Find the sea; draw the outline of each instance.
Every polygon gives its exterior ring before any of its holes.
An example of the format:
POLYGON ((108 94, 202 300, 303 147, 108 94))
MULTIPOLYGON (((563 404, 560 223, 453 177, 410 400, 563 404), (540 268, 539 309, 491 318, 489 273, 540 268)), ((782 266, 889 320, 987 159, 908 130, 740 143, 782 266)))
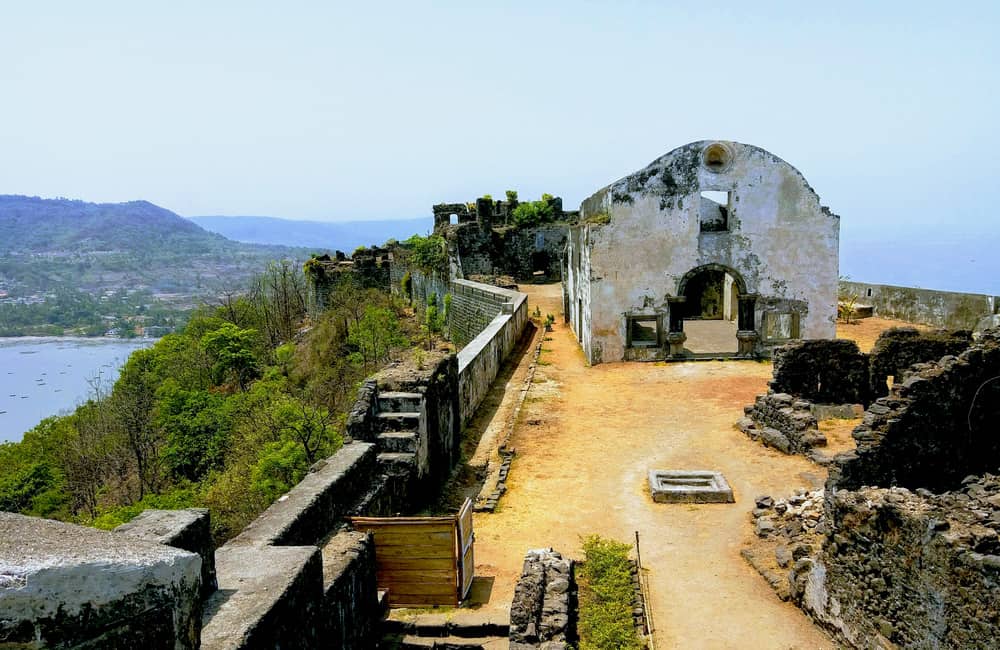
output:
POLYGON ((0 443, 20 440, 25 433, 47 417, 71 412, 93 394, 95 388, 109 389, 117 377, 122 366, 133 351, 151 346, 156 339, 73 338, 65 337, 28 337, 6 338, 0 337, 0 443))

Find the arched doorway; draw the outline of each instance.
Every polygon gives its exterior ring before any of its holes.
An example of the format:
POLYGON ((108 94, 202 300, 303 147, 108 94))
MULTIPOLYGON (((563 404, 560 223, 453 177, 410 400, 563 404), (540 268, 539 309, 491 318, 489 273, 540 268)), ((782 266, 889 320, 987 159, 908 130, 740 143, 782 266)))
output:
POLYGON ((686 299, 676 306, 683 310, 683 330, 687 336, 684 347, 686 353, 699 354, 736 354, 740 348, 737 337, 739 312, 738 305, 740 296, 747 293, 745 281, 736 271, 722 265, 710 264, 695 268, 684 275, 678 284, 677 295, 686 299))

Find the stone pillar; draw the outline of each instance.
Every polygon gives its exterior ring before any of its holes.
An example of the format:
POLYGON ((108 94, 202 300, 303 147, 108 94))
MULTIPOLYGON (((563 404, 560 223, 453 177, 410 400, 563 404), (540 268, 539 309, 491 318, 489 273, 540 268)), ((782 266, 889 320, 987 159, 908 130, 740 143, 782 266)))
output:
POLYGON ((686 297, 682 296, 667 298, 669 312, 668 315, 668 331, 666 336, 666 340, 668 345, 668 355, 671 357, 679 357, 684 355, 684 343, 686 340, 686 335, 683 330, 683 305, 686 301, 686 297))
POLYGON ((741 294, 738 298, 738 330, 737 335, 739 356, 754 356, 756 343, 759 338, 756 330, 755 313, 755 304, 758 296, 754 294, 741 294))
POLYGON ((758 297, 756 294, 742 294, 738 296, 738 330, 743 331, 756 331, 755 316, 755 304, 758 297))
POLYGON ((479 224, 483 231, 489 231, 492 229, 493 217, 493 199, 480 198, 476 200, 476 205, 477 217, 479 224))

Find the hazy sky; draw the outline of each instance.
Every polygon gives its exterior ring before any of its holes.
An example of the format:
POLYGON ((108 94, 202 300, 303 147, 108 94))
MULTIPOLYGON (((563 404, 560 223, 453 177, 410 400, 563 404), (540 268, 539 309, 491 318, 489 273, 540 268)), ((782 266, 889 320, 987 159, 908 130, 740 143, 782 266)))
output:
POLYGON ((895 241, 934 233, 1000 243, 995 194, 1000 176, 1000 2, 834 2, 691 2, 356 2, 46 2, 0 3, 0 192, 108 201, 147 199, 183 214, 248 214, 310 219, 392 218, 428 215, 430 204, 516 188, 525 199, 547 192, 563 196, 568 206, 677 146, 700 139, 729 139, 763 146, 800 169, 827 205, 843 217, 845 244, 876 236, 895 241))

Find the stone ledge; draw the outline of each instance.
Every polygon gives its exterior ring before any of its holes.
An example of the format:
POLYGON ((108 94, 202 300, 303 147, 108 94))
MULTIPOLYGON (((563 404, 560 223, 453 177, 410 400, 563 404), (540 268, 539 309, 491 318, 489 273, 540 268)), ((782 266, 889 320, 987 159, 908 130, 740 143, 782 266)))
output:
POLYGON ((207 597, 217 589, 217 583, 214 558, 214 547, 211 532, 209 509, 194 508, 180 510, 146 510, 129 522, 118 526, 114 532, 196 553, 202 558, 202 596, 207 597))
POLYGON ((0 512, 0 645, 27 648, 56 647, 95 647, 197 648, 201 623, 201 561, 198 555, 157 543, 66 523, 0 512))
POLYGON ((282 647, 297 648, 319 647, 322 624, 323 572, 319 549, 312 546, 290 547, 225 546, 216 553, 219 589, 207 602, 201 639, 203 650, 282 647))

